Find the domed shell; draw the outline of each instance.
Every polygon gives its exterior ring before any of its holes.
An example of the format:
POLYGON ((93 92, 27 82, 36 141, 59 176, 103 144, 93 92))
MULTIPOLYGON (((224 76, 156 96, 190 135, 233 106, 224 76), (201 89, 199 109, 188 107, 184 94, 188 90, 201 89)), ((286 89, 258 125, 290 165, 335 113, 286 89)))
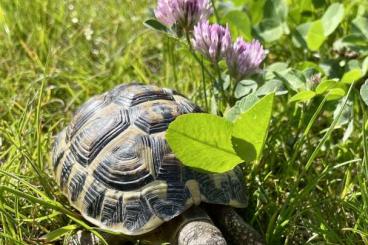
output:
POLYGON ((242 171, 237 168, 224 174, 211 174, 198 172, 183 166, 171 151, 165 139, 165 133, 170 122, 180 115, 186 113, 201 112, 200 108, 184 97, 169 89, 163 89, 153 85, 128 84, 119 86, 108 92, 91 98, 76 112, 72 121, 63 131, 58 134, 54 143, 52 158, 56 180, 72 205, 90 222, 105 229, 130 235, 136 235, 145 233, 154 229, 164 222, 169 220, 180 214, 193 205, 197 205, 201 202, 230 205, 237 207, 245 207, 247 199, 245 194, 242 171))

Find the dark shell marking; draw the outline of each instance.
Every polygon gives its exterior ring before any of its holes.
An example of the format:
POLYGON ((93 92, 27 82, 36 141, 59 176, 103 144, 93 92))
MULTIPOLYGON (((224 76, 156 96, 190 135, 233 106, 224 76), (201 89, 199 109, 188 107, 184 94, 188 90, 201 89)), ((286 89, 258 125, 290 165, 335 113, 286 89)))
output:
POLYGON ((247 201, 241 172, 238 168, 223 174, 214 174, 200 173, 183 166, 170 150, 165 139, 165 132, 170 124, 177 116, 186 113, 201 112, 200 108, 181 95, 169 89, 164 89, 151 85, 128 84, 118 86, 109 92, 92 98, 83 105, 76 113, 70 125, 57 136, 54 144, 52 160, 57 180, 63 192, 74 207, 78 209, 87 220, 103 228, 131 235, 135 235, 145 233, 154 229, 164 222, 180 214, 194 204, 198 204, 202 201, 211 203, 231 205, 237 207, 245 207, 247 201))

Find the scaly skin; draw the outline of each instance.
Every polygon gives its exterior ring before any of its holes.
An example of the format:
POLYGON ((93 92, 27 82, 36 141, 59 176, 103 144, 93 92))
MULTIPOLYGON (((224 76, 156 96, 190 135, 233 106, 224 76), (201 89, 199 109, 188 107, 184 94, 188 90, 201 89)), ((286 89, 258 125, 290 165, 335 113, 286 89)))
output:
POLYGON ((172 244, 185 245, 196 245, 200 244, 219 245, 227 245, 226 241, 221 232, 212 222, 212 221, 206 212, 202 209, 198 207, 194 207, 189 210, 178 217, 176 221, 179 225, 176 231, 172 233, 176 235, 171 238, 172 244))
POLYGON ((239 214, 232 208, 228 206, 216 205, 208 205, 207 208, 211 216, 217 225, 223 233, 225 237, 230 244, 239 245, 261 245, 265 244, 264 240, 258 232, 243 220, 239 214))
POLYGON ((202 244, 221 245, 225 245, 227 244, 219 229, 212 224, 206 221, 194 221, 189 223, 182 228, 178 237, 178 245, 189 245, 202 244))

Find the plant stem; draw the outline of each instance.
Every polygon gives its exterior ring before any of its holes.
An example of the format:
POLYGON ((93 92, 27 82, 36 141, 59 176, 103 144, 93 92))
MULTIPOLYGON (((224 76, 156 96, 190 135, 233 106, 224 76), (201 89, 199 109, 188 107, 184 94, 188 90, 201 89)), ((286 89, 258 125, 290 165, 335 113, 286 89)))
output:
POLYGON ((217 23, 220 23, 220 19, 218 14, 217 9, 215 5, 215 1, 213 0, 211 0, 212 5, 214 12, 214 13, 216 20, 217 23))
MULTIPOLYGON (((308 134, 311 128, 315 122, 323 107, 326 101, 326 97, 325 97, 316 110, 309 122, 303 133, 299 139, 296 143, 296 148, 295 146, 294 152, 291 159, 290 158, 289 164, 291 164, 293 163, 300 152, 299 151, 302 144, 305 138, 308 134)), ((302 122, 304 118, 304 111, 302 111, 302 118, 300 123, 302 124, 302 122)))
MULTIPOLYGON (((189 46, 189 48, 190 52, 197 62, 201 65, 201 61, 197 55, 196 54, 193 48, 190 40, 189 33, 188 31, 185 31, 186 35, 186 39, 189 46)), ((207 75, 211 77, 211 79, 216 79, 208 70, 204 65, 203 67, 204 71, 208 74, 207 75)))
POLYGON ((220 67, 219 66, 217 62, 215 65, 215 68, 218 78, 220 92, 223 98, 222 98, 226 103, 230 103, 229 102, 225 93, 223 86, 223 81, 221 75, 220 67))
POLYGON ((205 77, 204 73, 206 73, 212 80, 216 80, 216 79, 203 64, 203 59, 201 60, 196 54, 191 43, 189 33, 188 31, 185 31, 186 35, 186 40, 188 44, 190 52, 194 58, 198 63, 201 67, 202 72, 202 76, 203 90, 205 98, 205 102, 206 110, 210 109, 209 108, 207 95, 206 90, 205 77))
POLYGON ((362 101, 361 103, 360 101, 363 115, 362 130, 362 134, 363 138, 362 142, 363 146, 363 156, 364 154, 362 168, 366 178, 367 176, 368 178, 368 147, 366 137, 366 128, 365 130, 367 119, 367 115, 364 106, 365 106, 362 101))
POLYGON ((339 112, 337 116, 330 126, 328 130, 325 134, 322 139, 317 146, 311 155, 309 159, 306 164, 304 173, 305 172, 309 169, 309 168, 319 152, 324 143, 325 143, 330 135, 334 129, 338 121, 341 116, 346 105, 348 100, 348 98, 352 90, 353 86, 353 83, 350 87, 348 92, 346 96, 339 112))
POLYGON ((169 43, 169 53, 172 64, 173 74, 175 83, 177 83, 178 79, 177 78, 177 73, 176 60, 174 56, 175 42, 172 42, 170 38, 168 39, 169 43))
POLYGON ((205 78, 204 67, 203 62, 203 58, 202 56, 201 65, 202 83, 203 92, 205 101, 205 110, 208 111, 209 109, 207 97, 206 86, 205 78))

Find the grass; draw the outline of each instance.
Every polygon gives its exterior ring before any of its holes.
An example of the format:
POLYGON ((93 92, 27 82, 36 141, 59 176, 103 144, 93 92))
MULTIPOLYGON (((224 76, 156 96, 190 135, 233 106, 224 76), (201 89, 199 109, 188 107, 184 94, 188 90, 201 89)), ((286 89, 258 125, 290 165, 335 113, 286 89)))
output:
MULTIPOLYGON (((155 1, 127 1, 121 0, 91 1, 1 0, 0 6, 0 244, 38 244, 47 243, 44 236, 56 230, 49 239, 80 229, 94 230, 69 205, 56 186, 50 166, 50 151, 54 135, 70 122, 73 111, 91 96, 109 89, 118 84, 134 80, 174 88, 189 97, 201 106, 206 107, 201 81, 202 75, 200 66, 194 62, 187 50, 168 38, 147 29, 141 23, 153 14, 147 6, 155 7, 155 1)), ((257 166, 248 166, 246 184, 250 194, 250 205, 244 212, 244 218, 265 236, 268 244, 303 244, 307 243, 350 244, 368 244, 368 151, 366 139, 367 109, 361 101, 357 86, 353 86, 349 94, 353 112, 353 132, 347 140, 342 140, 347 125, 339 126, 338 119, 333 117, 333 112, 338 102, 317 98, 308 103, 287 103, 288 96, 278 96, 268 139, 262 160, 257 166)), ((279 46, 265 64, 286 59, 287 47, 279 46)), ((295 55, 289 57, 294 61, 301 61, 307 57, 295 55)))

